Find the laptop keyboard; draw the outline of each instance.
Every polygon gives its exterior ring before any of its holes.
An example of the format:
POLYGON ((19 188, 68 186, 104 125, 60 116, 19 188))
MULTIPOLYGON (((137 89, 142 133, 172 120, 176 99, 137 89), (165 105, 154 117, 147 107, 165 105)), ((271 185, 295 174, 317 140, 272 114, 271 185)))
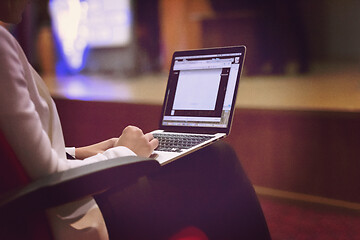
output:
POLYGON ((159 146, 155 150, 159 151, 174 152, 181 152, 182 149, 188 149, 196 145, 206 141, 212 138, 212 136, 206 135, 199 135, 167 134, 155 133, 153 134, 154 138, 155 138, 159 140, 159 146))

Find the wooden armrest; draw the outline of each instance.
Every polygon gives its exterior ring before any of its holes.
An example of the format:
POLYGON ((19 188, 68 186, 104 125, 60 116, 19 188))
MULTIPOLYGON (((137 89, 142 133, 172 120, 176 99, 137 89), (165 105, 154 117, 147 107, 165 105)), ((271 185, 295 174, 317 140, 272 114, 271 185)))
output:
POLYGON ((19 213, 23 214, 48 208, 53 207, 80 199, 85 197, 92 196, 103 192, 112 187, 119 186, 125 186, 139 178, 157 170, 160 166, 156 160, 132 156, 128 157, 122 157, 99 162, 61 172, 55 173, 35 181, 20 189, 4 195, 0 197, 0 216, 10 216, 19 213))

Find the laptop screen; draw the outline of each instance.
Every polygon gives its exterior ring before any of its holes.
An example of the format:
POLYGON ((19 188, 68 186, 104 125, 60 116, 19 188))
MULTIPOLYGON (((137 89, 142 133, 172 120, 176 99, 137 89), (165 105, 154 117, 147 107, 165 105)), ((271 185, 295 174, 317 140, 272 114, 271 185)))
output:
POLYGON ((210 132, 228 132, 227 130, 230 126, 237 90, 241 70, 243 63, 245 51, 245 47, 233 47, 229 48, 205 49, 191 51, 175 52, 173 57, 165 99, 161 122, 161 127, 167 129, 184 131, 184 128, 188 128, 190 132, 197 130, 211 129, 210 132))

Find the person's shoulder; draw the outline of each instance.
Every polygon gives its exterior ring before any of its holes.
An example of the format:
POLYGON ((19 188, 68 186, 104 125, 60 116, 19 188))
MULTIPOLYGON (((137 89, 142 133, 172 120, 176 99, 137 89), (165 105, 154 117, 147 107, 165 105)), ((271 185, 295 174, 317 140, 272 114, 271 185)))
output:
POLYGON ((2 39, 6 39, 10 40, 12 37, 11 33, 3 26, 0 25, 0 36, 2 39))
POLYGON ((15 38, 12 35, 5 27, 1 26, 0 27, 0 39, 1 45, 0 43, 0 48, 5 49, 10 47, 13 48, 17 48, 17 42, 15 38))

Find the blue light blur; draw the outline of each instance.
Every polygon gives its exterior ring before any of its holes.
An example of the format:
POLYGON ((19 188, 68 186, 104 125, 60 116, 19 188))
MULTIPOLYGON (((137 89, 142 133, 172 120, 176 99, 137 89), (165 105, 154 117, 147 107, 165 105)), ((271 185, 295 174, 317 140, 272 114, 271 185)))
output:
POLYGON ((115 47, 127 46, 131 42, 132 34, 132 18, 130 0, 50 0, 49 6, 49 10, 52 20, 52 24, 55 40, 58 58, 56 67, 57 75, 71 74, 80 72, 85 66, 88 53, 92 48, 115 47))

